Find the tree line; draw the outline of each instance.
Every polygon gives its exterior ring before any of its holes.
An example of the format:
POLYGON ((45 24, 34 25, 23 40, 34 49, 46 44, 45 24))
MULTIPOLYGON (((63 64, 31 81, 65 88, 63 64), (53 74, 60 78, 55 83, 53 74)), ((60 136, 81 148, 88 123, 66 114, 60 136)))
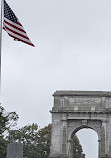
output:
MULTIPOLYGON (((7 150, 7 145, 12 142, 21 142, 23 145, 23 156, 29 158, 48 158, 50 153, 51 134, 51 124, 48 125, 43 128, 39 128, 37 124, 38 123, 32 123, 34 124, 23 126, 25 127, 18 128, 17 126, 17 122, 19 118, 16 112, 6 112, 4 108, 1 105, 0 108, 0 158, 6 158, 7 150)), ((77 136, 75 135, 74 134, 73 141, 73 158, 85 158, 85 154, 83 152, 82 147, 77 136)))

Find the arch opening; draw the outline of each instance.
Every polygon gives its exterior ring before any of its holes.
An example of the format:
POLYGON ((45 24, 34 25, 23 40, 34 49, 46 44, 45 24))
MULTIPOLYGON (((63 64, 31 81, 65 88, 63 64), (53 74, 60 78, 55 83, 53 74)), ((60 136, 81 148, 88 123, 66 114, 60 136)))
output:
MULTIPOLYGON (((78 139, 82 149, 81 153, 82 157, 83 158, 84 158, 84 154, 85 154, 85 158, 98 158, 99 153, 98 146, 98 135, 94 130, 90 128, 85 127, 80 129, 79 129, 75 132, 73 132, 72 137, 73 139, 75 135, 76 135, 78 139)), ((74 146, 73 147, 74 149, 74 146)))

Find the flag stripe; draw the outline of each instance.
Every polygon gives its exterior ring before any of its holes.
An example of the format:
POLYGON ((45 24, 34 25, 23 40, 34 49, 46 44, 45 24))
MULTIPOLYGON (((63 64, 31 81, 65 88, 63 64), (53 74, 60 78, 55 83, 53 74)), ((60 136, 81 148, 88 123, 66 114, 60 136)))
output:
MULTIPOLYGON (((21 40, 25 42, 26 44, 26 42, 31 44, 31 41, 27 39, 22 37, 22 36, 17 35, 14 33, 5 28, 6 31, 9 35, 14 37, 14 39, 21 40)), ((33 44, 32 43, 32 45, 33 45, 33 44)))
POLYGON ((27 34, 22 32, 22 33, 21 35, 21 32, 21 31, 18 30, 14 28, 9 25, 8 26, 5 22, 5 28, 11 31, 16 34, 20 34, 20 35, 26 37, 28 40, 29 38, 25 35, 27 34))
POLYGON ((14 28, 13 30, 8 27, 5 26, 5 30, 7 30, 11 32, 19 37, 25 38, 25 39, 29 40, 29 38, 28 37, 21 34, 15 31, 14 32, 14 28))
POLYGON ((20 30, 24 30, 22 25, 19 25, 19 20, 17 23, 13 22, 10 20, 4 17, 4 21, 6 21, 16 27, 22 29, 20 30))
MULTIPOLYGON (((34 43, 29 43, 29 41, 26 41, 16 37, 16 40, 23 42, 30 45, 36 47, 32 44, 34 43)), ((9 35, 15 39, 15 36, 14 36, 10 34, 9 35)))
POLYGON ((5 20, 4 21, 5 24, 3 25, 9 25, 9 26, 14 28, 25 33, 26 33, 24 30, 18 27, 13 25, 13 24, 10 23, 5 20))

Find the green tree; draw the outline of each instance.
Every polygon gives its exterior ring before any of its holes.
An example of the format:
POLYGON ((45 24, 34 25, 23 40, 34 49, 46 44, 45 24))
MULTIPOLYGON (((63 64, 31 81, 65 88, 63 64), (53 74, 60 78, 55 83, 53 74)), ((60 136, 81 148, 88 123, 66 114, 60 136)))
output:
POLYGON ((32 158, 33 157, 39 157, 38 152, 38 125, 33 123, 32 125, 25 126, 17 130, 11 130, 9 134, 9 137, 8 138, 11 143, 13 141, 20 142, 23 144, 24 152, 24 157, 32 158))
POLYGON ((6 151, 8 142, 1 136, 0 137, 0 158, 6 158, 6 151))
MULTIPOLYGON (((39 129, 37 124, 28 125, 16 130, 12 130, 13 128, 11 127, 16 127, 18 118, 18 114, 17 116, 16 112, 6 112, 4 108, 1 105, 0 108, 0 158, 6 158, 6 154, 7 144, 14 141, 23 143, 24 151, 24 157, 31 158, 47 158, 49 157, 50 149, 51 131, 51 126, 50 124, 47 126, 41 129, 39 129)), ((73 152, 73 158, 85 158, 85 155, 83 154, 82 147, 80 144, 78 139, 77 136, 74 136, 73 139, 73 147, 74 145, 73 152)))
POLYGON ((41 155, 40 158, 48 158, 49 157, 50 149, 51 135, 51 124, 49 124, 49 125, 43 128, 38 131, 38 135, 39 137, 38 142, 40 154, 41 155))
POLYGON ((75 135, 74 134, 73 141, 73 158, 85 158, 85 154, 83 154, 82 146, 81 145, 77 136, 75 135))
POLYGON ((25 126, 17 130, 11 130, 8 138, 10 141, 11 143, 12 141, 12 140, 23 143, 24 151, 24 157, 31 158, 48 158, 50 151, 50 147, 51 131, 51 126, 50 124, 47 126, 41 129, 38 129, 38 125, 33 123, 32 125, 25 126))
POLYGON ((16 113, 17 112, 6 112, 4 108, 1 106, 0 107, 0 136, 4 136, 5 135, 4 132, 8 132, 11 128, 17 125, 17 121, 19 117, 18 116, 16 113))
MULTIPOLYGON (((48 158, 50 153, 50 148, 51 132, 51 124, 41 129, 38 129, 38 125, 33 123, 32 125, 25 126, 20 129, 16 130, 14 130, 10 131, 10 135, 9 137, 11 142, 12 140, 12 139, 19 142, 23 143, 24 149, 24 157, 31 158, 48 158)), ((74 136, 73 141, 73 146, 74 146, 73 150, 73 154, 74 158, 85 158, 85 156, 82 151, 82 146, 81 146, 77 137, 78 136, 74 136)))
POLYGON ((6 157, 6 153, 8 141, 6 139, 6 135, 8 135, 9 130, 14 126, 16 125, 18 118, 18 114, 17 116, 16 112, 6 112, 4 108, 1 106, 0 107, 0 158, 4 158, 6 157))

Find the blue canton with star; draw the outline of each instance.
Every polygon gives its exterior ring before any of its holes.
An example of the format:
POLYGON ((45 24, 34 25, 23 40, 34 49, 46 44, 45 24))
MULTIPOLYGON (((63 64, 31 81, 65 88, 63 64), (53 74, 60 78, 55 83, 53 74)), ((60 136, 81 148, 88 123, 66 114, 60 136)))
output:
POLYGON ((14 13, 6 2, 5 0, 4 1, 4 17, 10 20, 15 23, 17 23, 17 18, 14 13))

